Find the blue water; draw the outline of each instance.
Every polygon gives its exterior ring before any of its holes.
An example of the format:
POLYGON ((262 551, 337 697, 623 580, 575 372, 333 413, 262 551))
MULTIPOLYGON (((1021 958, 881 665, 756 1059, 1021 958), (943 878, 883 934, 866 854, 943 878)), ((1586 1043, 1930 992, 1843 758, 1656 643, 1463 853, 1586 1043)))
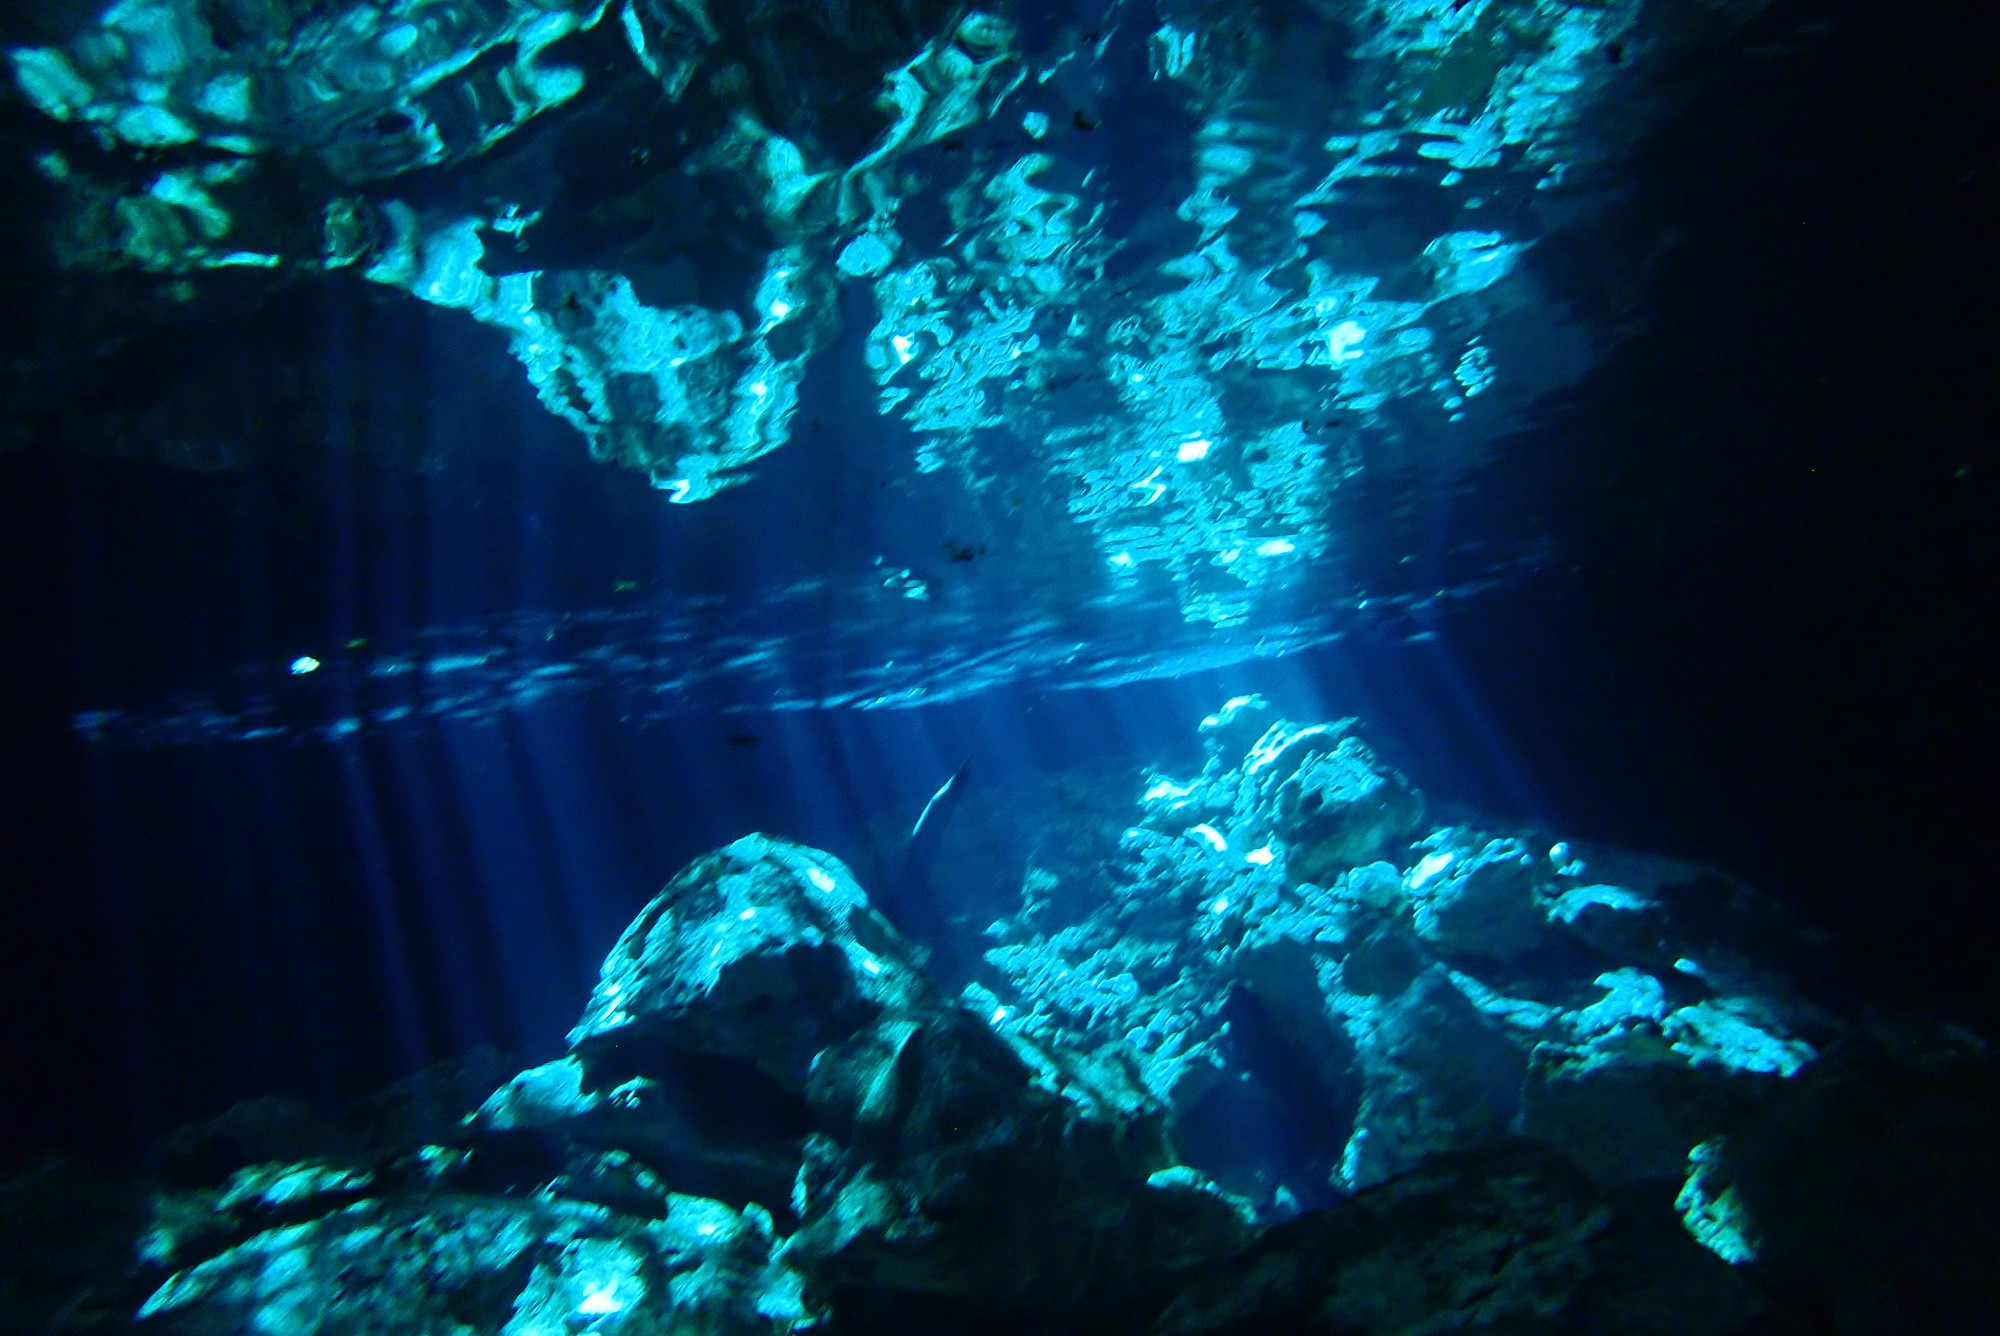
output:
MULTIPOLYGON (((1990 276, 1984 130, 1916 75, 1944 39, 1911 35, 1903 96, 1866 96, 1875 40, 1854 20, 1827 56, 1811 15, 1746 3, 1708 29, 1623 5, 1571 4, 1551 33, 1502 42, 1519 135, 1496 146, 1433 48, 1486 7, 1376 5, 1411 45, 1384 52, 1307 4, 1243 10, 1262 41, 1243 86, 1178 54, 1197 28, 1233 41, 1225 7, 1023 6, 1019 85, 882 173, 885 205, 826 225, 805 277, 786 276, 785 219, 730 226, 645 192, 686 147, 614 21, 567 40, 596 97, 538 114, 496 151, 347 181, 375 216, 373 252, 328 268, 319 230, 263 226, 272 197, 216 193, 240 232, 175 253, 60 250, 79 181, 150 192, 159 154, 17 106, 23 343, 8 394, 27 449, 6 457, 11 656, 34 681, 15 810, 48 816, 15 985, 47 1087, 21 1138, 135 1154, 174 1123, 272 1089, 336 1105, 426 1062, 490 1042, 529 1064, 553 1056, 618 931, 686 860, 755 829, 832 851, 960 976, 1042 847, 1082 849, 1128 820, 1149 772, 1192 768, 1198 721, 1229 697, 1259 692, 1295 722, 1347 717, 1446 814, 1720 863, 1847 927, 1882 931, 1883 982, 1983 994, 1939 959, 1991 883, 1989 708, 1975 633, 1989 600, 1986 344, 1935 313, 1990 276), (638 429, 587 381, 690 308, 741 326, 715 377, 785 411, 704 454, 638 429), (968 787, 918 900, 898 862, 917 813, 962 763, 968 787), (1881 887, 1915 866, 1937 910, 1881 923, 1881 887), (1956 220, 1905 244, 1879 215, 1892 207, 1956 220), (79 1052, 90 1074, 66 1096, 51 1076, 79 1052), (219 258, 269 243, 271 272, 219 258), (894 235, 893 263, 849 247, 894 235)), ((1325 1161, 1277 1075, 1190 1137, 1259 1139, 1290 1165, 1325 1161)), ((883 125, 795 90, 757 105, 827 161, 860 161, 883 125)), ((287 159, 320 228, 324 162, 296 145, 287 159)), ((841 82, 801 54, 802 87, 841 82)), ((59 43, 55 20, 9 42, 59 43)))

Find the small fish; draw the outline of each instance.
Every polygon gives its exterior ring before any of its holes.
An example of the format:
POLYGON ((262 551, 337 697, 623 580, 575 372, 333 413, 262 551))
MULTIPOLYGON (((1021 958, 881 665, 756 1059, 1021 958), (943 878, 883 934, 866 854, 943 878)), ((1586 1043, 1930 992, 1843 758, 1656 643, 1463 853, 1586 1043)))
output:
POLYGON ((989 551, 985 543, 974 545, 961 544, 947 538, 942 545, 942 549, 951 561, 958 563, 970 562, 989 551))
POLYGON ((727 739, 730 745, 738 747, 753 747, 759 744, 760 739, 757 735, 749 733, 731 733, 727 739))
POLYGON ((931 837, 929 843, 934 846, 957 803, 958 791, 970 765, 968 757, 928 800, 912 830, 910 839, 913 847, 917 846, 929 829, 931 837))
POLYGON ((875 898, 876 907, 906 936, 926 947, 949 937, 949 922, 931 874, 945 832, 966 788, 970 758, 961 764, 926 803, 911 832, 898 867, 875 898))

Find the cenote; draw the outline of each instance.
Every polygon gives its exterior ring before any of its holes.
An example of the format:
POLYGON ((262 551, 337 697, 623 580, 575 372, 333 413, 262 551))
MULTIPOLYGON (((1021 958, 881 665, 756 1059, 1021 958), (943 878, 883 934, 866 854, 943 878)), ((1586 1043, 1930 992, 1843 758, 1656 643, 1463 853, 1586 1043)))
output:
POLYGON ((2000 339, 2000 19, 1983 8, 1823 0, 32 0, 0 15, 0 785, 0 1330, 181 1336, 630 1336, 849 1333, 1802 1336, 2000 1331, 2000 995, 1995 988, 2000 339))

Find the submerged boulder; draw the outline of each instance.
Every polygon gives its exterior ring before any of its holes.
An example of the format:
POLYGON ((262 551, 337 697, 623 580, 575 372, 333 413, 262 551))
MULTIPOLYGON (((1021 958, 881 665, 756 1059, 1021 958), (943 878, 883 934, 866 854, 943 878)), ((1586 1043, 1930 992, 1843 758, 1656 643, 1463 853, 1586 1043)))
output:
POLYGON ((1355 1025, 1365 1088, 1341 1167, 1342 1181, 1351 1188, 1372 1185, 1408 1170, 1430 1153, 1468 1149, 1506 1133, 1519 1109, 1526 1056, 1518 1043, 1471 1002, 1445 971, 1432 966, 1391 1003, 1376 1010, 1368 1022, 1355 1025))
POLYGON ((782 1087, 801 1091, 818 1055, 889 1014, 936 1005, 908 943, 876 912, 844 866, 828 854, 753 834, 694 861, 642 910, 608 955, 583 1017, 568 1036, 572 1052, 594 1071, 623 1065, 649 1042, 742 1061, 782 1087))
POLYGON ((609 955, 566 1059, 515 1079, 479 1112, 483 1129, 561 1138, 577 1145, 669 1150, 659 1160, 722 1170, 715 1151, 726 1139, 740 1164, 765 1166, 727 1186, 739 1197, 757 1193, 797 1227, 786 1253, 823 1291, 870 1287, 973 1299, 1028 1311, 1125 1301, 1171 1271, 1221 1258, 1241 1242, 1241 1221, 1221 1196, 1178 1180, 1148 1181, 1174 1164, 1164 1137, 1164 1109, 1130 1085, 1108 1090, 1061 1057, 997 1035, 988 1020, 944 999, 916 969, 914 949, 874 911, 843 865, 826 854, 755 834, 690 864, 635 920, 609 955), (763 1109, 722 1136, 686 1079, 695 1072, 727 1086, 736 1110, 763 1109), (790 1166, 783 1196, 770 1197, 771 1169, 790 1166))
POLYGON ((1287 842, 1289 872, 1300 881, 1325 882, 1347 869, 1399 853, 1419 831, 1424 809, 1421 794, 1398 772, 1380 763, 1364 742, 1350 733, 1352 719, 1290 731, 1276 725, 1252 750, 1243 767, 1244 776, 1262 791, 1277 833, 1287 842))
POLYGON ((1420 859, 1407 881, 1415 930, 1433 948, 1446 954, 1490 956, 1503 959, 1523 954, 1538 946, 1544 929, 1537 860, 1520 839, 1492 839, 1476 849, 1453 849, 1454 840, 1434 838, 1426 844, 1442 845, 1420 859))

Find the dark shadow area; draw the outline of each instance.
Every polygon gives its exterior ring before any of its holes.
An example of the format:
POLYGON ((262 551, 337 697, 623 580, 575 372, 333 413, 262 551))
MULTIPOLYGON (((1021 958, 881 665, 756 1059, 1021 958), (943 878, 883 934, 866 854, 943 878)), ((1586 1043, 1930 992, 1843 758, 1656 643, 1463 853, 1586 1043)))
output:
POLYGON ((1329 1183, 1352 1128, 1362 1089, 1358 1075, 1347 1070, 1345 1080, 1328 1080, 1352 1063, 1352 1048, 1341 1038, 1346 1054, 1306 1052, 1290 1037, 1252 993, 1240 988, 1232 990, 1223 1013, 1229 1028, 1225 1050, 1231 1070, 1177 1119, 1178 1151, 1185 1162, 1210 1176, 1223 1188, 1265 1203, 1280 1193, 1278 1215, 1324 1207, 1339 1199, 1329 1183))
POLYGON ((1990 223, 2000 210, 2000 106, 1980 94, 2000 73, 2000 18, 1972 7, 1910 8, 1858 2, 1774 7, 1722 63, 1672 73, 1683 107, 1635 145, 1619 194, 1600 214, 1551 234, 1528 257, 1537 277, 1617 345, 1575 389, 1554 397, 1466 486, 1455 507, 1461 528, 1547 541, 1552 555, 1542 576, 1493 593, 1436 624, 1437 633, 1565 831, 1709 861, 1782 893, 1802 917, 1865 945, 1868 986, 1996 1024, 2000 1003, 1985 976, 1997 858, 1990 794, 2000 789, 2000 717, 1992 690, 1994 589, 2000 588, 2000 416, 1989 390, 2000 274, 1990 223))

